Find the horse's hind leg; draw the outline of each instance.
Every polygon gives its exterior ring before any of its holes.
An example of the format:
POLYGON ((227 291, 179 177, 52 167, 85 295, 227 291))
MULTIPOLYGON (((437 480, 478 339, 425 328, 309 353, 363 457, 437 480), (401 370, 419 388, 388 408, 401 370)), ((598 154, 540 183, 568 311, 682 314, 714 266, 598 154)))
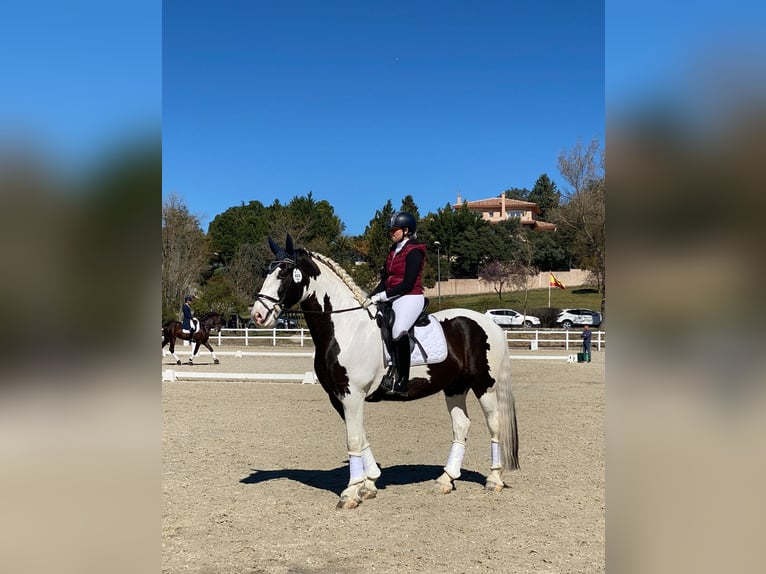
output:
POLYGON ((175 354, 175 341, 176 340, 172 339, 170 341, 169 350, 171 354, 174 358, 176 361, 176 365, 181 365, 181 361, 179 357, 175 354))
POLYGON ((502 465, 500 437, 500 429, 497 392, 486 392, 479 399, 480 404, 485 415, 490 435, 490 453, 491 459, 490 472, 485 483, 485 489, 488 491, 498 492, 502 491, 504 487, 504 483, 501 477, 502 465))
POLYGON ((214 362, 214 364, 219 364, 220 362, 215 353, 212 347, 208 342, 203 342, 204 346, 210 351, 214 362))
POLYGON ((436 492, 446 494, 454 490, 454 480, 460 477, 463 458, 465 451, 465 447, 471 422, 467 414, 466 393, 454 396, 446 396, 446 403, 452 421, 453 439, 447 463, 444 468, 444 472, 436 481, 436 492))

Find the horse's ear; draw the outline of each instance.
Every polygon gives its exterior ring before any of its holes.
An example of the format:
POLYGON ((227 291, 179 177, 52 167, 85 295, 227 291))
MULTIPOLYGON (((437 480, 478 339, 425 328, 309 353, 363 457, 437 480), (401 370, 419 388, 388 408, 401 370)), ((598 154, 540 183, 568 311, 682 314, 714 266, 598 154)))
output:
POLYGON ((294 251, 293 240, 290 234, 288 233, 286 237, 286 245, 285 250, 288 255, 288 256, 293 257, 294 255, 294 251))
POLYGON ((268 240, 269 246, 272 252, 272 253, 276 255, 280 250, 279 246, 274 242, 270 236, 269 235, 268 240))

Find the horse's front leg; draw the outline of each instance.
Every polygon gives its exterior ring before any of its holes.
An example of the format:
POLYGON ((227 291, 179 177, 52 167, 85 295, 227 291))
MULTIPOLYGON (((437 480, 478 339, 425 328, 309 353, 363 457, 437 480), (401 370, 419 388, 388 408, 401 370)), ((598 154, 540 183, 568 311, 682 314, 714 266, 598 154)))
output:
POLYGON ((444 472, 436 481, 435 490, 439 493, 448 494, 454 489, 454 481, 460 477, 463 458, 465 451, 465 447, 471 422, 467 414, 466 393, 446 398, 447 407, 452 421, 453 439, 447 463, 444 468, 444 472))
POLYGON ((193 346, 193 350, 192 354, 189 359, 188 362, 189 365, 193 365, 193 360, 196 358, 199 351, 200 346, 200 342, 195 341, 191 338, 191 342, 193 346))
POLYGON ((345 422, 346 426, 349 463, 349 480, 348 485, 341 494, 337 505, 337 509, 349 509, 356 508, 363 500, 375 498, 377 494, 377 488, 375 484, 381 473, 368 442, 364 428, 363 419, 363 411, 364 401, 362 397, 351 394, 343 400, 345 422))

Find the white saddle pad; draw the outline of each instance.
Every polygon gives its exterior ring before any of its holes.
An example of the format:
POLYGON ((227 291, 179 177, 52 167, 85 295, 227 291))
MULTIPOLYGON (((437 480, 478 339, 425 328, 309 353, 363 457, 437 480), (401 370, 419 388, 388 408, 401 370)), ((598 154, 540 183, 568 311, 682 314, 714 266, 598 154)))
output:
MULTIPOLYGON (((199 319, 197 318, 192 318, 191 321, 194 327, 194 332, 199 331, 199 319)), ((191 332, 190 331, 182 328, 182 332, 187 333, 191 332)))
MULTIPOLYGON (((411 354, 411 366, 439 363, 447 358, 447 350, 446 339, 441 325, 433 316, 429 316, 429 323, 427 326, 414 328, 414 348, 411 354), (426 358, 421 351, 421 345, 425 352, 426 358)), ((384 354, 386 363, 390 363, 390 356, 384 344, 384 354)))

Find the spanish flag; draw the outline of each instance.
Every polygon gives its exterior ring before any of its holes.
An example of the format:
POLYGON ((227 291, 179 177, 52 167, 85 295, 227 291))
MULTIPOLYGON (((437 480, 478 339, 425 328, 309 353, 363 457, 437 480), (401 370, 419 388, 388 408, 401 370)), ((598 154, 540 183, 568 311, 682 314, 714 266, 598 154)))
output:
POLYGON ((566 290, 566 288, 563 283, 562 283, 554 276, 552 272, 550 273, 549 286, 552 287, 557 287, 566 290))

